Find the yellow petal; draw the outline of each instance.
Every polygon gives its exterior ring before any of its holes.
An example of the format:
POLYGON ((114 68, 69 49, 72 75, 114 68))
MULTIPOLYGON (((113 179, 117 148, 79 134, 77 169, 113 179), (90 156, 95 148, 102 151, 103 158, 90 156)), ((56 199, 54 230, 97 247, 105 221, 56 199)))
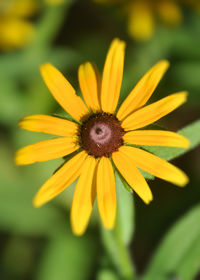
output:
POLYGON ((130 35, 131 36, 135 39, 139 41, 144 41, 150 39, 153 34, 154 30, 154 17, 151 5, 148 4, 148 1, 138 0, 140 1, 135 1, 130 5, 128 13, 129 13, 128 26, 128 31, 130 35))
POLYGON ((135 163, 133 162, 131 158, 127 156, 122 152, 121 151, 123 147, 123 146, 119 148, 119 151, 113 153, 112 156, 114 163, 121 174, 130 186, 140 197, 146 204, 150 203, 153 198, 151 191, 147 183, 142 175, 136 167, 135 163))
POLYGON ((176 1, 169 0, 165 0, 163 1, 157 1, 156 5, 157 11, 161 19, 162 20, 166 23, 170 25, 175 26, 179 25, 182 21, 183 17, 181 9, 177 3, 176 2, 176 1))
POLYGON ((97 68, 90 63, 88 61, 87 63, 80 65, 78 73, 79 82, 81 91, 85 101, 89 109, 99 111, 100 109, 99 98, 100 92, 101 80, 100 75, 97 68))
POLYGON ((62 157, 67 155, 73 152, 79 148, 79 147, 76 143, 76 139, 72 138, 55 138, 57 139, 53 139, 39 142, 38 143, 26 146, 17 151, 15 157, 15 161, 17 165, 21 165, 32 164, 32 163, 45 161, 62 157))
POLYGON ((115 181, 113 169, 112 165, 109 159, 105 157, 102 157, 98 165, 97 172, 97 195, 98 207, 101 218, 105 228, 110 229, 114 228, 116 213, 116 198, 115 181))
POLYGON ((161 61, 154 65, 141 79, 133 89, 125 100, 120 107, 117 113, 117 117, 120 121, 126 117, 137 109, 143 106, 149 99, 153 93, 169 66, 169 62, 165 60, 161 60, 161 61))
POLYGON ((188 139, 183 136, 173 132, 160 130, 139 130, 135 131, 126 132, 124 136, 123 135, 124 142, 135 145, 143 145, 158 146, 179 147, 185 148, 189 147, 189 143, 188 139))
POLYGON ((63 191, 80 175, 81 171, 81 169, 87 156, 87 154, 83 151, 74 156, 74 157, 65 163, 53 176, 48 179, 40 189, 36 195, 33 202, 35 207, 39 207, 41 206, 50 200, 55 197, 63 191))
POLYGON ((117 105, 120 92, 123 74, 124 58, 124 54, 125 44, 124 42, 119 40, 120 39, 115 39, 111 44, 106 59, 103 72, 102 84, 101 93, 101 106, 103 111, 106 112, 110 113, 114 113, 115 109, 117 105))
POLYGON ((69 121, 68 120, 57 117, 49 116, 45 115, 41 115, 37 114, 39 115, 34 115, 28 116, 22 119, 19 123, 19 127, 23 129, 30 130, 28 131, 41 132, 51 134, 59 136, 75 136, 78 130, 78 126, 75 122, 69 121))
POLYGON ((129 130, 134 130, 148 125, 153 123, 174 110, 181 105, 186 102, 187 94, 186 92, 182 92, 174 94, 173 94, 149 105, 142 108, 133 113, 126 118, 122 121, 122 126, 126 131, 129 130))
POLYGON ((87 108, 80 97, 76 95, 74 88, 71 85, 65 78, 54 66, 49 63, 45 63, 47 64, 43 64, 40 68, 42 76, 47 86, 54 97, 57 101, 74 119, 79 120, 85 115, 89 113, 87 108))
POLYGON ((188 182, 188 178, 185 173, 178 168, 166 161, 150 153, 140 149, 132 147, 124 146, 120 147, 120 152, 127 156, 133 163, 135 165, 139 168, 146 171, 151 174, 157 177, 170 182, 181 187, 185 186, 188 182))
POLYGON ((92 210, 96 194, 93 183, 96 165, 97 165, 97 160, 93 157, 88 156, 86 160, 82 169, 80 177, 75 188, 72 205, 71 214, 71 221, 73 233, 77 235, 82 235, 86 229, 86 227, 87 227, 92 210))

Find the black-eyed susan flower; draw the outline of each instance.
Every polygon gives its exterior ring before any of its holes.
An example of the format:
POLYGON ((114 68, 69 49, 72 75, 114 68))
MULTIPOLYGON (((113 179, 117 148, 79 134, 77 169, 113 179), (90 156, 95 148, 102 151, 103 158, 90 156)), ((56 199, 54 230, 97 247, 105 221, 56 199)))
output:
POLYGON ((181 170, 162 159, 138 147, 137 145, 187 147, 189 143, 187 139, 173 132, 158 130, 141 130, 174 110, 186 101, 186 91, 173 94, 149 105, 145 106, 169 65, 168 61, 162 60, 152 67, 137 84, 116 112, 121 87, 123 72, 125 43, 115 38, 110 47, 106 59, 103 71, 102 80, 96 66, 89 62, 84 63, 79 67, 78 74, 80 88, 85 102, 77 95, 73 87, 55 67, 48 63, 41 66, 42 76, 47 86, 58 103, 70 114, 74 121, 47 115, 33 115, 26 117, 20 121, 19 126, 27 130, 52 134, 60 137, 27 146, 19 150, 16 154, 16 164, 23 165, 63 157, 70 154, 74 155, 51 177, 44 184, 38 192, 34 200, 34 205, 38 207, 55 197, 69 186, 74 180, 78 178, 73 198, 71 213, 71 221, 73 232, 79 236, 86 230, 96 196, 97 198, 99 212, 105 228, 112 229, 115 223, 116 209, 116 197, 114 169, 117 169, 131 187, 141 198, 146 204, 152 200, 152 193, 146 181, 138 169, 144 170, 160 178, 180 186, 186 185, 188 181, 187 177, 181 170))
POLYGON ((156 25, 159 20, 165 24, 174 27, 179 26, 183 19, 183 12, 182 7, 184 6, 189 7, 199 12, 200 8, 199 0, 137 0, 102 0, 94 0, 95 2, 102 3, 119 4, 121 5, 121 9, 127 17, 127 29, 130 36, 139 41, 143 41, 148 40, 153 36, 156 26, 156 25))

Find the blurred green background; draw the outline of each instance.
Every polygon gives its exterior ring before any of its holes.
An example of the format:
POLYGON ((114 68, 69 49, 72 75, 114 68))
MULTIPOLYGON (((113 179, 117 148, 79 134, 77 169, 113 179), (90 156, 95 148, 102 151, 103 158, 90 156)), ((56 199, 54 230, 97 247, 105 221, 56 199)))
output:
MULTIPOLYGON (((157 100, 171 93, 183 90, 189 91, 188 102, 173 113, 161 120, 160 124, 170 130, 176 131, 193 122, 199 117, 200 104, 200 16, 198 12, 185 6, 181 6, 183 17, 182 23, 176 28, 169 27, 158 20, 154 34, 150 40, 143 42, 139 42, 130 37, 127 32, 126 17, 121 6, 115 5, 106 5, 87 0, 43 1, 35 1, 36 7, 24 18, 32 25, 33 31, 31 41, 24 46, 6 47, 0 44, 0 199, 0 279, 5 280, 17 279, 24 280, 32 279, 41 280, 80 280, 89 279, 108 280, 121 279, 109 255, 105 249, 99 230, 99 218, 95 210, 86 234, 82 237, 76 237, 72 235, 69 223, 69 214, 74 184, 69 189, 40 209, 33 208, 32 200, 36 192, 45 180, 50 176, 63 160, 56 160, 23 167, 15 167, 13 159, 14 153, 18 148, 47 138, 45 135, 18 130, 17 122, 24 116, 34 114, 43 114, 62 113, 60 108, 53 99, 41 78, 39 71, 39 64, 49 61, 62 71, 74 87, 78 89, 77 76, 77 69, 80 64, 88 60, 96 63, 102 71, 107 50, 113 38, 118 37, 127 43, 124 75, 120 102, 124 99, 139 79, 154 63, 164 58, 170 60, 171 66, 152 97, 151 102, 157 100)), ((172 162, 183 169, 190 177, 190 183, 186 188, 180 189, 170 184, 157 179, 148 182, 155 198, 148 207, 138 197, 134 196, 135 206, 135 234, 130 243, 129 250, 138 274, 142 274, 145 270, 156 249, 164 236, 175 222, 191 209, 199 204, 200 190, 200 160, 199 147, 172 162)), ((0 0, 0 27, 3 21, 4 13, 3 2, 8 0, 0 0)), ((195 276, 200 270, 200 262, 196 265, 195 276)), ((200 229, 198 229, 198 245, 200 242, 200 229)), ((174 279, 172 274, 163 279, 174 279)), ((12 35, 13 30, 8 29, 7 33, 12 35)), ((200 249, 196 254, 200 260, 200 249)), ((181 236, 189 233, 183 231, 181 236)), ((176 279, 193 279, 184 277, 176 279)))

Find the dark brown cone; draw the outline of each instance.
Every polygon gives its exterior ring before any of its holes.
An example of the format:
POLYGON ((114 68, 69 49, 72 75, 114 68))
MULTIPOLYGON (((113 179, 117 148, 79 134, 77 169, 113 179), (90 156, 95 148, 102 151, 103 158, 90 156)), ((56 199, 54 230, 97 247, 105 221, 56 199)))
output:
POLYGON ((118 149, 123 143, 122 137, 124 134, 124 130, 123 130, 119 121, 114 115, 106 113, 97 113, 88 117, 83 123, 80 127, 79 135, 80 139, 80 144, 82 148, 86 150, 88 154, 93 156, 97 158, 98 157, 105 156, 110 157, 113 152, 118 150, 118 149))

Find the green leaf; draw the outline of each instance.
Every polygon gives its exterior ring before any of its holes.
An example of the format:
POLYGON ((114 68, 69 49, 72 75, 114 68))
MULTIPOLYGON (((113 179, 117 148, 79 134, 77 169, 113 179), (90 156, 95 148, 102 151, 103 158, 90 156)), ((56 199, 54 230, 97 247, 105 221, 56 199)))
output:
MULTIPOLYGON (((48 235, 55 234, 59 231, 65 230, 65 221, 66 219, 62 212, 51 203, 39 209, 34 208, 32 201, 36 191, 33 186, 46 177, 45 169, 35 165, 29 168, 21 167, 17 167, 14 165, 12 151, 9 144, 4 141, 0 141, 0 155, 1 153, 0 162, 0 228, 7 232, 11 232, 33 236, 42 235, 48 235), (28 174, 28 169, 31 172, 28 174)), ((50 167, 51 163, 49 162, 48 166, 50 167)), ((47 174, 50 172, 46 170, 47 174)))
POLYGON ((196 279, 195 278, 200 269, 200 239, 199 235, 193 243, 193 246, 190 248, 180 264, 178 266, 176 270, 177 270, 177 274, 178 278, 186 280, 196 279))
POLYGON ((64 215, 60 212, 54 207, 47 205, 40 209, 33 208, 32 201, 28 192, 23 192, 24 188, 19 184, 15 184, 18 189, 11 189, 9 185, 4 184, 5 189, 2 188, 0 191, 1 200, 0 198, 0 225, 3 230, 20 234, 32 235, 48 235, 55 234, 60 231, 63 231, 65 227, 65 222, 64 215), (6 187, 10 188, 10 194, 6 188, 6 187))
POLYGON ((68 279, 71 280, 85 280, 92 279, 92 268, 97 261, 96 255, 97 253, 97 243, 95 238, 89 234, 85 234, 84 236, 80 237, 73 236, 71 232, 66 230, 65 234, 58 234, 53 238, 50 239, 44 252, 42 259, 40 260, 38 272, 36 276, 36 280, 42 280, 46 279, 51 280, 57 280, 55 279, 64 280, 68 279))
POLYGON ((190 140, 190 144, 189 148, 185 149, 184 148, 166 147, 159 147, 147 146, 143 146, 144 149, 168 161, 178 157, 179 156, 189 151, 194 148, 198 145, 200 144, 200 120, 197 120, 197 121, 193 123, 178 131, 178 133, 184 136, 188 139, 190 140))
MULTIPOLYGON (((181 218, 173 227, 168 233, 156 251, 152 260, 144 276, 143 280, 155 280, 153 279, 166 280, 171 275, 182 275, 186 270, 188 275, 193 275, 198 272, 200 265, 199 261, 200 259, 200 251, 195 247, 199 247, 200 239, 200 205, 198 205, 181 218)), ((187 278, 188 279, 194 279, 192 278, 187 278)), ((181 278, 185 280, 186 278, 181 278)))

